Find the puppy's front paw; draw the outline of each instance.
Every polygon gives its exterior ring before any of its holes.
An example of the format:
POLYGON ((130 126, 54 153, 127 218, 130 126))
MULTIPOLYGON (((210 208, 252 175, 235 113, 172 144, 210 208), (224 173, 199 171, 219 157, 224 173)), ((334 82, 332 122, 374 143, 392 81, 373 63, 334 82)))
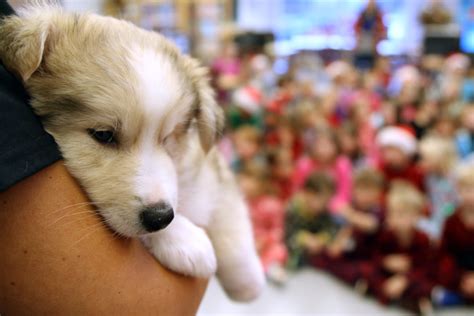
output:
POLYGON ((166 267, 181 274, 196 277, 207 278, 211 276, 216 272, 217 264, 214 250, 210 240, 203 229, 196 226, 184 217, 181 216, 173 221, 168 228, 160 232, 149 235, 144 238, 144 242, 154 256, 166 267))
POLYGON ((219 277, 222 284, 228 296, 235 301, 244 302, 248 302, 257 298, 263 290, 266 282, 263 270, 258 261, 258 264, 248 264, 244 269, 243 266, 247 263, 242 263, 239 269, 225 275, 220 274, 219 277))

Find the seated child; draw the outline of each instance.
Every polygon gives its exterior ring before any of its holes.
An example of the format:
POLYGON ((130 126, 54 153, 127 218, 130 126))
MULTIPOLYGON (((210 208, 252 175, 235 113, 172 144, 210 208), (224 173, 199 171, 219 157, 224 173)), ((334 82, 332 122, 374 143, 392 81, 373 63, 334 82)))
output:
POLYGON ((335 133, 330 128, 325 128, 316 130, 316 137, 314 142, 310 144, 309 155, 300 159, 296 162, 295 169, 292 178, 294 192, 301 188, 310 174, 317 171, 327 173, 334 179, 335 185, 335 193, 330 202, 330 211, 337 214, 343 206, 350 202, 350 198, 352 186, 352 165, 349 159, 340 153, 340 150, 335 133))
POLYGON ((399 303, 406 308, 414 309, 420 311, 428 311, 431 307, 430 298, 434 284, 430 278, 430 270, 425 267, 433 258, 428 236, 416 229, 416 225, 423 211, 425 204, 425 199, 422 193, 409 183, 402 181, 395 181, 390 188, 387 198, 387 212, 385 224, 377 238, 376 251, 372 261, 374 266, 366 274, 369 290, 383 303, 399 303))
POLYGON ((380 153, 379 169, 383 172, 388 183, 396 179, 408 181, 414 185, 419 189, 424 191, 424 176, 422 170, 415 163, 414 159, 417 152, 417 141, 415 137, 408 128, 391 126, 383 128, 378 134, 376 140, 380 153))
POLYGON ((346 224, 336 240, 326 253, 325 258, 320 258, 316 260, 315 265, 333 274, 348 284, 362 286, 359 290, 365 291, 366 286, 359 282, 364 276, 365 272, 370 266, 377 234, 381 225, 383 217, 383 194, 385 186, 383 175, 378 171, 370 169, 364 169, 357 172, 355 176, 353 196, 351 205, 346 207, 340 215, 345 220, 346 224), (347 232, 342 233, 343 229, 347 232))
POLYGON ((234 158, 232 162, 232 169, 237 172, 241 170, 245 169, 246 165, 250 165, 255 164, 263 167, 264 163, 264 159, 259 155, 261 148, 261 133, 257 128, 247 125, 239 128, 235 131, 233 135, 234 149, 234 158))
POLYGON ((361 147, 360 146, 358 137, 359 137, 358 131, 356 126, 350 122, 344 122, 336 131, 342 154, 349 158, 351 162, 354 169, 357 169, 366 166, 366 158, 361 147))
POLYGON ((459 197, 459 205, 455 213, 446 220, 441 240, 440 254, 441 253, 439 276, 441 285, 448 289, 457 293, 467 302, 472 304, 474 301, 474 165, 469 165, 460 167, 457 177, 457 186, 459 197))
POLYGON ((310 175, 305 182, 302 190, 295 194, 290 201, 286 216, 285 231, 285 239, 289 252, 288 267, 295 269, 309 263, 309 258, 322 252, 334 239, 339 229, 339 226, 334 217, 329 213, 328 208, 329 202, 335 191, 335 187, 334 182, 331 177, 324 173, 317 172, 310 175))
POLYGON ((275 189, 277 196, 283 201, 287 201, 291 196, 291 178, 293 171, 293 161, 291 152, 287 149, 283 148, 274 149, 268 152, 267 159, 272 184, 275 189))
POLYGON ((454 213, 457 202, 457 197, 454 180, 452 173, 454 164, 457 162, 457 156, 456 149, 452 140, 443 137, 435 136, 427 136, 420 141, 420 164, 425 174, 425 186, 429 199, 431 208, 430 217, 420 219, 418 227, 427 234, 435 241, 439 240, 445 219, 454 213))
POLYGON ((286 273, 283 267, 286 263, 287 257, 287 250, 283 240, 284 236, 284 219, 285 213, 283 203, 266 190, 267 187, 264 174, 259 168, 250 166, 238 174, 239 184, 249 206, 251 219, 253 226, 255 240, 258 252, 264 269, 269 279, 279 284, 286 282, 286 273))
POLYGON ((296 84, 293 79, 290 75, 284 75, 277 79, 279 80, 277 82, 278 89, 270 99, 267 105, 267 110, 281 115, 285 112, 285 108, 290 104, 295 97, 296 84))

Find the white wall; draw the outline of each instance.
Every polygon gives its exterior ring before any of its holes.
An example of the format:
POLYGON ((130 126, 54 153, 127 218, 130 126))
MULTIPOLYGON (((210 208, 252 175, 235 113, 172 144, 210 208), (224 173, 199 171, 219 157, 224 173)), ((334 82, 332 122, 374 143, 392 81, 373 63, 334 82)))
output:
POLYGON ((101 13, 104 1, 105 0, 62 0, 61 2, 66 10, 70 11, 79 12, 88 12, 101 13))
POLYGON ((278 19, 283 15, 283 5, 282 1, 262 0, 239 0, 237 10, 237 21, 239 26, 246 30, 259 31, 271 31, 276 28, 278 19))
MULTIPOLYGON (((98 13, 102 12, 102 7, 104 0, 41 0, 47 3, 48 2, 58 2, 62 4, 66 9, 66 10, 78 12, 91 12, 98 13)), ((8 0, 7 2, 11 4, 15 8, 19 7, 35 0, 32 0, 8 0)), ((34 1, 38 3, 38 0, 34 1)))

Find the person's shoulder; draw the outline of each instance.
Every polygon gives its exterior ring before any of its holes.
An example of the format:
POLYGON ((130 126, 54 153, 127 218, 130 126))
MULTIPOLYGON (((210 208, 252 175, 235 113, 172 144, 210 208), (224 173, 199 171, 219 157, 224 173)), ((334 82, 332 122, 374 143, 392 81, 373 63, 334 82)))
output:
POLYGON ((58 148, 52 137, 43 128, 38 118, 28 104, 29 100, 28 96, 20 81, 11 74, 0 63, 0 115, 2 122, 0 129, 0 191, 4 191, 20 181, 32 175, 61 158, 58 148))
POLYGON ((14 11, 8 3, 8 2, 4 0, 0 0, 0 17, 8 15, 11 15, 15 13, 14 11))
POLYGON ((28 98, 27 94, 21 82, 0 63, 0 94, 2 97, 2 107, 10 106, 10 103, 21 101, 22 102, 27 102, 28 98))

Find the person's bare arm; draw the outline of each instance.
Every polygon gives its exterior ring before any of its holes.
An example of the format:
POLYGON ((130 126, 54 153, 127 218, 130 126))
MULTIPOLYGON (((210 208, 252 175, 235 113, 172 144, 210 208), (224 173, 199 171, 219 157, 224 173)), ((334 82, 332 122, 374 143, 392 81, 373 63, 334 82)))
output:
POLYGON ((371 233, 375 232, 378 228, 379 224, 376 216, 372 214, 365 213, 347 206, 342 212, 342 214, 347 221, 352 225, 359 229, 365 231, 363 232, 371 233))
POLYGON ((87 199, 77 184, 69 175, 62 162, 58 162, 0 194, 0 315, 21 314, 117 314, 188 315, 195 314, 206 288, 207 281, 183 277, 163 269, 143 247, 139 241, 118 238, 103 225, 91 207, 86 205, 87 199))

